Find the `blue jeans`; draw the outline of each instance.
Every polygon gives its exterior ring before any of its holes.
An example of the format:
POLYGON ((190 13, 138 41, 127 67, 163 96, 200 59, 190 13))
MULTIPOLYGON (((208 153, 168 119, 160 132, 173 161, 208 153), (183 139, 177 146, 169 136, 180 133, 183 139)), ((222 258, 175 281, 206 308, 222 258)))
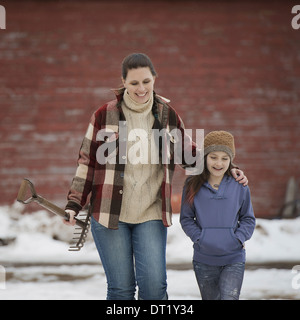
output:
POLYGON ((193 261, 194 270, 202 298, 204 300, 238 300, 243 280, 244 273, 245 267, 245 263, 241 262, 223 266, 214 266, 208 265, 193 261))
POLYGON ((167 229, 160 220, 155 220, 137 224, 130 224, 119 221, 119 229, 115 230, 105 228, 92 217, 91 224, 91 230, 107 279, 107 300, 133 300, 135 296, 136 283, 139 289, 138 294, 139 299, 150 300, 156 300, 167 299, 166 252, 167 229))

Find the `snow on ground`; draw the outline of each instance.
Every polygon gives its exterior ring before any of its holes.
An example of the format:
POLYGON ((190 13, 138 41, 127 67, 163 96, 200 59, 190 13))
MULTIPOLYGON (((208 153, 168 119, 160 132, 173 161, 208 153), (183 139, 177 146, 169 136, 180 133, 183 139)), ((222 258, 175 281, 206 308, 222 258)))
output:
MULTIPOLYGON (((54 216, 44 210, 22 215, 23 205, 17 203, 13 205, 0 207, 0 241, 5 240, 8 244, 0 247, 0 289, 0 300, 8 299, 105 299, 106 293, 106 280, 93 242, 90 235, 83 249, 79 252, 68 252, 69 242, 72 237, 73 229, 62 224, 59 217, 54 216), (1 270, 5 272, 5 281, 1 281, 1 270)), ((257 226, 251 240, 246 243, 247 261, 250 265, 269 263, 286 263, 290 266, 286 269, 264 268, 246 270, 241 296, 241 299, 300 299, 300 291, 295 273, 292 273, 291 266, 300 265, 300 218, 290 220, 271 220, 257 219, 257 226)), ((173 215, 173 226, 168 229, 167 259, 168 267, 168 290, 170 299, 201 299, 193 271, 189 268, 192 257, 192 243, 182 230, 179 221, 179 215, 173 215)))
MULTIPOLYGON (((61 266, 46 266, 22 267, 18 268, 10 267, 7 268, 7 280, 5 289, 0 290, 0 300, 75 300, 104 300, 106 297, 106 280, 101 266, 97 265, 78 265, 70 266, 63 265, 61 266)), ((291 284, 293 275, 290 270, 282 269, 259 269, 255 270, 246 270, 240 299, 244 300, 257 299, 287 299, 300 300, 300 290, 293 289, 291 284)), ((170 300, 200 300, 201 298, 194 274, 192 270, 168 270, 168 292, 170 300)))

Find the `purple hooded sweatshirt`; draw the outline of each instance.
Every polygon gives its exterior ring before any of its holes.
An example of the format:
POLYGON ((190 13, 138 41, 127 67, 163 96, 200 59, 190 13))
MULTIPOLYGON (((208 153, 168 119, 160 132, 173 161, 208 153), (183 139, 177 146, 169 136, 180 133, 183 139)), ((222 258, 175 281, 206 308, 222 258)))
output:
POLYGON ((180 220, 181 225, 185 233, 190 237, 194 244, 194 254, 193 259, 198 262, 210 265, 221 266, 241 262, 245 262, 245 255, 244 242, 250 239, 255 229, 255 218, 250 197, 250 191, 248 186, 244 187, 229 176, 224 176, 218 190, 213 189, 206 181, 194 198, 192 205, 185 201, 185 188, 183 191, 180 220))

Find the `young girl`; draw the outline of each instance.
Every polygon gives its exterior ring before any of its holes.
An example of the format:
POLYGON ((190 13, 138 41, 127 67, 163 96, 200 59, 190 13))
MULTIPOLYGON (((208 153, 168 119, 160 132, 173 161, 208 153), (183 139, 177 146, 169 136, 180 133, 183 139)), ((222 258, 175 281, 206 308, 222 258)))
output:
POLYGON ((183 194, 180 221, 184 232, 190 237, 194 244, 193 266, 200 291, 204 300, 230 300, 239 299, 243 279, 245 264, 245 253, 244 242, 252 236, 255 226, 255 219, 251 202, 249 188, 241 185, 235 181, 231 174, 232 162, 235 155, 234 137, 229 132, 221 131, 213 131, 206 136, 204 142, 205 168, 201 175, 189 177, 186 181, 183 194))

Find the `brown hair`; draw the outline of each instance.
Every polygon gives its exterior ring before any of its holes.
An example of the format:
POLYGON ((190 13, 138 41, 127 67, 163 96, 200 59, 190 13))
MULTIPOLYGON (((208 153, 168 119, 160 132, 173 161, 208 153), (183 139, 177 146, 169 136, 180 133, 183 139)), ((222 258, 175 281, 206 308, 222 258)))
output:
POLYGON ((122 63, 122 75, 123 79, 126 79, 128 71, 128 70, 135 69, 143 67, 149 67, 150 71, 153 76, 157 76, 157 74, 151 60, 146 54, 140 53, 132 53, 125 58, 122 63))

